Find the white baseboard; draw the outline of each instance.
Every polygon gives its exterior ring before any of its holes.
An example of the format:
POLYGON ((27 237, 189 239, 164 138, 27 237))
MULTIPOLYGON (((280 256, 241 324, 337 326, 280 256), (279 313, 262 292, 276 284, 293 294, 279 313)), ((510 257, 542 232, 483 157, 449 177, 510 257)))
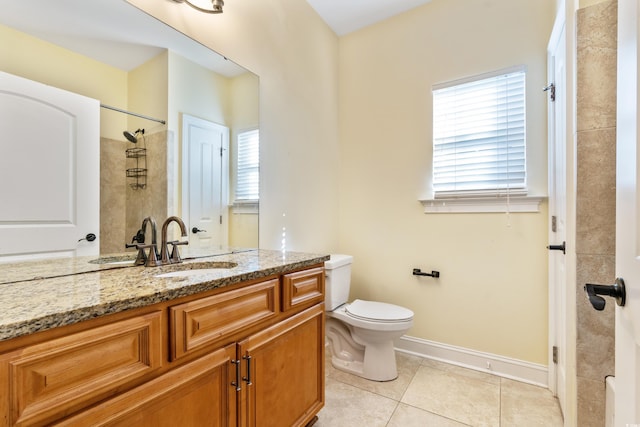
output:
POLYGON ((546 365, 542 365, 469 349, 416 338, 404 335, 394 342, 398 351, 475 370, 527 383, 548 388, 548 369, 546 365))

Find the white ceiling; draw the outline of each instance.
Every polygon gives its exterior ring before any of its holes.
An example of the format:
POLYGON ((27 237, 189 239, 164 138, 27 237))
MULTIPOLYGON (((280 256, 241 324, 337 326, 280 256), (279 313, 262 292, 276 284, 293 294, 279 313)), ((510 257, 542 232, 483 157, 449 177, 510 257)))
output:
MULTIPOLYGON (((210 50, 121 0, 11 0, 2 2, 2 12, 0 16, 0 23, 20 30, 126 71, 133 69, 160 53, 164 49, 170 49, 199 64, 227 76, 233 76, 245 71, 219 55, 212 55, 210 50)), ((429 2, 432 0, 306 0, 338 35, 343 35, 429 2)), ((250 0, 228 0, 228 4, 234 1, 254 1, 250 0)), ((185 7, 177 3, 175 7, 185 7)))
POLYGON ((0 23, 19 30, 123 70, 128 71, 142 64, 166 49, 176 52, 192 61, 226 76, 233 76, 246 71, 236 64, 213 52, 208 48, 141 11, 122 0, 13 0, 1 2, 0 23))
POLYGON ((422 5, 430 2, 432 0, 306 0, 332 29, 337 35, 341 36, 367 26, 422 5))

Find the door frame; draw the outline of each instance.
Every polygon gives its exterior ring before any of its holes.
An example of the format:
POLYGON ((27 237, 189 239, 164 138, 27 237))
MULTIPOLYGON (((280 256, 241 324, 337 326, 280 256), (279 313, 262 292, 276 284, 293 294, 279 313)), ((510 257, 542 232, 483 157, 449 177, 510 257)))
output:
MULTIPOLYGON (((563 410, 565 425, 569 426, 577 424, 577 390, 576 351, 577 334, 576 325, 577 306, 575 286, 571 285, 576 283, 576 255, 575 251, 576 233, 576 151, 575 128, 575 44, 575 22, 576 0, 560 0, 553 29, 549 41, 547 53, 551 57, 551 49, 557 45, 564 30, 565 44, 565 80, 564 95, 565 99, 564 114, 558 116, 564 121, 565 161, 558 173, 564 172, 566 191, 566 210, 565 239, 566 243, 565 268, 565 278, 566 289, 564 307, 558 308, 564 311, 565 321, 564 328, 565 356, 565 404, 563 410)), ((550 268, 549 273, 549 347, 548 356, 549 389, 556 395, 557 391, 556 382, 556 369, 553 363, 552 350, 559 326, 555 309, 558 302, 553 290, 552 272, 550 268)), ((551 133, 554 129, 549 125, 549 138, 554 137, 551 133)), ((549 208, 551 216, 551 200, 549 208)), ((549 168, 554 166, 549 162, 549 168)), ((550 125, 558 124, 550 122, 550 125)))

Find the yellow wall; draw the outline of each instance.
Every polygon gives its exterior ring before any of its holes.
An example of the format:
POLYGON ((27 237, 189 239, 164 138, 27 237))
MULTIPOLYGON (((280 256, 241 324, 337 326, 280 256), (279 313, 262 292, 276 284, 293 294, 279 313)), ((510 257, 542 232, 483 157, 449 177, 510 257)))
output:
MULTIPOLYGON (((168 76, 170 52, 164 51, 128 73, 128 110, 161 120, 168 121, 168 76)), ((140 128, 145 129, 145 134, 151 134, 167 128, 159 122, 151 121, 128 114, 128 129, 132 132, 140 128)))
MULTIPOLYGON (((235 191, 235 182, 233 178, 236 176, 237 154, 235 142, 239 131, 252 129, 258 127, 260 119, 259 94, 259 77, 252 73, 245 73, 231 79, 232 107, 231 142, 230 171, 231 178, 230 203, 234 201, 235 191)), ((229 245, 236 247, 259 247, 259 215, 258 211, 247 213, 239 213, 233 209, 229 209, 229 245)))
POLYGON ((146 0, 129 1, 260 75, 261 185, 260 243, 263 248, 280 248, 282 226, 287 230, 287 249, 323 252, 341 251, 355 255, 353 295, 402 304, 416 311, 415 327, 408 333, 417 337, 546 364, 547 309, 546 206, 540 214, 425 215, 418 201, 428 188, 430 172, 430 87, 434 83, 525 62, 529 68, 528 110, 534 114, 528 123, 529 169, 535 191, 545 192, 546 133, 544 79, 546 44, 553 19, 554 0, 486 0, 482 2, 438 0, 377 25, 338 39, 304 0, 276 0, 268 2, 227 2, 224 15, 205 15, 177 3, 146 0), (412 277, 411 268, 440 269, 442 277, 437 280, 412 277))
POLYGON ((288 249, 349 253, 355 256, 352 296, 378 299, 404 305, 416 311, 415 326, 408 334, 421 338, 461 346, 542 364, 547 363, 547 222, 546 203, 538 214, 425 215, 418 200, 429 188, 431 149, 431 84, 523 63, 528 66, 528 164, 532 189, 539 195, 546 195, 546 96, 540 91, 546 82, 546 46, 556 9, 555 1, 501 0, 470 2, 463 0, 439 0, 339 39, 321 21, 305 1, 227 2, 224 15, 208 16, 173 3, 148 0, 128 0, 260 75, 261 140, 262 144, 260 242, 263 248, 279 248, 282 226, 286 227, 288 249), (438 280, 412 277, 411 268, 439 269, 443 276, 438 280))
POLYGON ((182 57, 174 52, 169 52, 169 91, 168 96, 169 102, 170 130, 179 132, 180 114, 184 113, 222 125, 229 126, 230 116, 230 90, 229 79, 208 70, 182 57))
MULTIPOLYGON (((121 108, 126 108, 127 102, 127 73, 123 71, 59 47, 5 26, 0 25, 0 70, 96 99, 105 104, 121 108)), ((123 140, 122 132, 126 127, 126 116, 112 111, 101 109, 101 137, 123 140)))
POLYGON ((283 225, 287 231, 287 249, 314 252, 336 251, 338 247, 338 184, 337 37, 306 2, 301 0, 277 0, 266 2, 227 2, 222 15, 207 15, 173 2, 159 2, 155 0, 127 0, 260 76, 261 184, 260 223, 260 246, 279 250, 283 225))
POLYGON ((411 308, 415 313, 415 325, 407 335, 547 365, 547 214, 545 202, 540 213, 507 214, 425 214, 418 199, 431 197, 432 125, 431 88, 434 84, 521 64, 527 67, 527 165, 530 194, 543 195, 547 194, 546 97, 541 90, 546 80, 546 46, 554 18, 554 1, 494 0, 473 3, 466 0, 434 0, 428 4, 379 24, 341 38, 339 43, 341 182, 340 201, 340 250, 354 255, 352 296, 391 302, 411 308), (411 275, 413 267, 441 272, 440 279, 418 278, 411 275))

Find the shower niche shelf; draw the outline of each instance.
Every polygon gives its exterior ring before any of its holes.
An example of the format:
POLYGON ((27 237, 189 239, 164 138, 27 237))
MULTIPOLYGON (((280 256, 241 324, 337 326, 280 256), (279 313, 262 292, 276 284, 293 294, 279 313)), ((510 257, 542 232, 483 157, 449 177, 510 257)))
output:
POLYGON ((133 189, 144 189, 146 185, 147 170, 146 165, 146 148, 139 148, 130 148, 126 150, 126 157, 128 158, 135 159, 135 167, 129 168, 126 169, 126 177, 129 178, 135 179, 135 181, 128 184, 133 189))

